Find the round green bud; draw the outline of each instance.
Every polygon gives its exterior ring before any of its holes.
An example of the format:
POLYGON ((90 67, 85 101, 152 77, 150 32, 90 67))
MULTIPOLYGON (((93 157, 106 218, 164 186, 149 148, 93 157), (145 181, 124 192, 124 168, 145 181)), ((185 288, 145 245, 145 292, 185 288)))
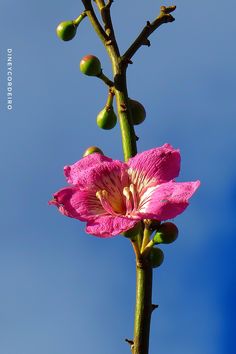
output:
POLYGON ((102 72, 100 60, 95 56, 91 55, 86 55, 88 56, 84 56, 80 62, 80 69, 83 74, 90 76, 99 76, 101 73, 102 72))
POLYGON ((150 253, 150 259, 152 267, 155 268, 159 267, 163 262, 164 258, 164 254, 162 250, 158 248, 152 248, 151 252, 150 253))
POLYGON ((173 242, 177 239, 178 235, 178 229, 176 225, 170 222, 164 222, 166 223, 162 223, 158 229, 158 230, 153 239, 154 243, 161 243, 168 244, 173 242))
POLYGON ((76 34, 77 28, 76 23, 75 25, 74 21, 66 21, 62 22, 58 25, 56 30, 57 34, 58 37, 64 41, 68 41, 73 39, 76 34))
POLYGON ((83 155, 83 157, 87 156, 94 153, 99 153, 103 155, 104 155, 102 150, 99 148, 95 146, 90 146, 90 147, 86 149, 83 155))
POLYGON ((132 120, 134 125, 138 125, 142 123, 145 120, 146 116, 146 112, 144 106, 139 102, 135 100, 131 99, 129 99, 129 102, 132 116, 132 120))
POLYGON ((97 125, 102 129, 108 130, 114 128, 117 122, 117 118, 115 113, 113 109, 113 107, 109 108, 106 107, 98 114, 97 119, 97 125))

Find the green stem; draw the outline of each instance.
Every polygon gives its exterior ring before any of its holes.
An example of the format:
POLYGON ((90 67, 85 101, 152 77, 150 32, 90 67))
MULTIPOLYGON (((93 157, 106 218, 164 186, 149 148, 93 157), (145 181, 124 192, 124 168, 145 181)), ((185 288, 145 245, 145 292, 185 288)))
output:
MULTIPOLYGON (((124 156, 124 160, 127 161, 130 157, 135 156, 137 152, 136 137, 133 125, 129 102, 126 78, 127 61, 123 60, 120 55, 114 32, 110 15, 110 8, 109 6, 105 8, 101 6, 103 1, 96 0, 96 2, 103 10, 102 17, 105 28, 105 34, 95 14, 90 0, 81 0, 84 4, 89 18, 96 32, 97 32, 105 47, 111 60, 114 78, 114 87, 113 87, 116 98, 118 115, 120 124, 124 156)), ((133 354, 148 354, 150 325, 152 308, 152 268, 147 258, 140 254, 141 243, 140 236, 138 236, 139 242, 134 244, 133 245, 136 255, 137 264, 136 269, 136 307, 135 312, 134 335, 133 345, 131 347, 133 354)))
POLYGON ((104 83, 110 87, 113 87, 114 85, 114 84, 107 76, 102 73, 104 72, 101 72, 97 77, 103 81, 104 83))
POLYGON ((132 354, 148 354, 149 348, 149 343, 150 327, 152 308, 152 268, 150 264, 145 259, 141 258, 137 263, 136 270, 136 306, 135 311, 134 334, 134 343, 132 347, 132 354))
POLYGON ((116 88, 115 91, 117 106, 117 111, 119 119, 122 139, 122 143, 124 156, 124 160, 127 161, 131 157, 136 155, 137 151, 136 141, 136 137, 132 123, 131 116, 128 99, 128 95, 126 85, 126 79, 125 74, 121 74, 119 78, 121 85, 115 85, 116 88))
POLYGON ((74 21, 74 23, 77 27, 83 19, 87 16, 86 12, 81 13, 74 21))

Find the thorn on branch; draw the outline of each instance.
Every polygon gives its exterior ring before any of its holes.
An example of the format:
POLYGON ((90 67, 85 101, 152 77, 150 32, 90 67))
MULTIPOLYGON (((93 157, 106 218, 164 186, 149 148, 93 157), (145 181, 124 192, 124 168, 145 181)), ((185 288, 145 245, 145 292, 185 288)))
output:
POLYGON ((139 139, 139 137, 137 136, 135 136, 136 141, 140 140, 139 139))
POLYGON ((152 312, 159 307, 159 305, 153 304, 152 305, 152 312))
POLYGON ((131 64, 132 66, 133 62, 131 59, 127 58, 122 58, 122 61, 123 65, 127 67, 129 63, 130 64, 131 64))
POLYGON ((125 341, 131 346, 133 346, 134 345, 134 341, 126 338, 125 341))
POLYGON ((150 39, 149 41, 147 38, 144 38, 143 43, 142 44, 147 46, 150 47, 151 45, 150 39))

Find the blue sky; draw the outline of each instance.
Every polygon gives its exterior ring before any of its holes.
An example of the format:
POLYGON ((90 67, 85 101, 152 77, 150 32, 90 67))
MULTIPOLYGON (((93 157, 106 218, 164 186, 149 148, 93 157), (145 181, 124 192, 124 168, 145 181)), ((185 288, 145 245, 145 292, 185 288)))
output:
MULTIPOLYGON (((80 26, 75 40, 64 44, 55 36, 55 29, 60 20, 76 18, 83 9, 79 0, 60 0, 55 3, 12 0, 11 5, 1 0, 0 22, 0 107, 1 121, 0 144, 2 170, 1 179, 1 194, 2 200, 0 250, 0 351, 5 354, 49 354, 130 353, 124 338, 132 338, 135 285, 135 269, 134 258, 129 242, 120 236, 107 240, 101 240, 84 233, 84 225, 78 221, 63 217, 54 208, 47 205, 52 193, 65 185, 62 167, 79 159, 89 145, 99 145, 106 154, 114 158, 123 159, 118 125, 113 131, 102 131, 96 125, 96 116, 105 104, 107 90, 99 80, 83 76, 79 70, 80 58, 89 53, 99 56, 105 73, 111 74, 110 63, 102 46, 86 20, 80 26), (6 110, 6 73, 7 48, 13 48, 13 111, 6 110)), ((176 21, 160 28, 151 38, 151 48, 144 47, 134 56, 134 63, 128 70, 129 96, 143 103, 147 112, 147 120, 136 129, 140 137, 138 149, 142 151, 167 142, 181 149, 182 165, 179 181, 200 179, 202 184, 186 212, 175 220, 181 234, 175 244, 163 247, 165 254, 164 264, 155 272, 153 300, 161 306, 153 316, 150 349, 150 353, 170 354, 234 354, 236 349, 234 340, 236 307, 235 302, 236 289, 235 274, 235 199, 236 195, 235 138, 236 122, 235 85, 235 23, 233 16, 236 9, 235 1, 229 0, 226 5, 214 0, 193 2, 177 0, 176 21)), ((121 51, 127 48, 148 19, 153 19, 162 3, 153 0, 133 1, 118 0, 113 3, 112 13, 121 51)), ((173 4, 167 0, 164 5, 173 4)))

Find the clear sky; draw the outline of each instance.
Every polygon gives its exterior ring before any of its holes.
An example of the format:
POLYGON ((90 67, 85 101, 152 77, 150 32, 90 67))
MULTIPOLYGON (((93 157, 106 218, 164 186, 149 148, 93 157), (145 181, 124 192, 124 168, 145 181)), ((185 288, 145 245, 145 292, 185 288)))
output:
MULTIPOLYGON (((1 177, 0 296, 0 353, 5 354, 111 354, 130 353, 124 338, 132 338, 135 285, 135 265, 133 253, 129 241, 119 236, 104 241, 84 233, 84 225, 78 221, 61 216, 54 207, 49 207, 47 203, 53 192, 66 185, 62 167, 79 159, 89 145, 99 145, 106 154, 114 158, 123 159, 119 127, 107 132, 96 127, 96 116, 105 104, 107 90, 99 80, 83 76, 79 70, 80 59, 88 53, 100 57, 105 74, 110 75, 110 63, 102 46, 86 20, 80 26, 75 40, 64 44, 55 36, 55 29, 59 21, 76 18, 84 8, 79 0, 38 1, 14 0, 10 3, 0 0, 0 114, 1 118, 0 149, 2 170, 1 177), (7 111, 7 48, 12 48, 13 72, 13 110, 7 111)), ((181 234, 175 244, 163 247, 165 254, 164 264, 155 272, 153 300, 160 306, 153 315, 150 354, 235 354, 236 306, 235 224, 236 172, 235 156, 236 106, 235 37, 236 33, 235 2, 176 0, 175 22, 161 27, 151 38, 151 48, 144 47, 136 54, 128 72, 129 96, 143 103, 147 112, 147 120, 137 128, 139 151, 162 145, 166 141, 182 151, 182 169, 178 181, 199 180, 203 183, 185 213, 175 219, 181 234)), ((112 9, 114 24, 122 53, 126 49, 148 20, 152 20, 158 14, 160 5, 172 5, 171 1, 137 0, 115 0, 112 9)))

